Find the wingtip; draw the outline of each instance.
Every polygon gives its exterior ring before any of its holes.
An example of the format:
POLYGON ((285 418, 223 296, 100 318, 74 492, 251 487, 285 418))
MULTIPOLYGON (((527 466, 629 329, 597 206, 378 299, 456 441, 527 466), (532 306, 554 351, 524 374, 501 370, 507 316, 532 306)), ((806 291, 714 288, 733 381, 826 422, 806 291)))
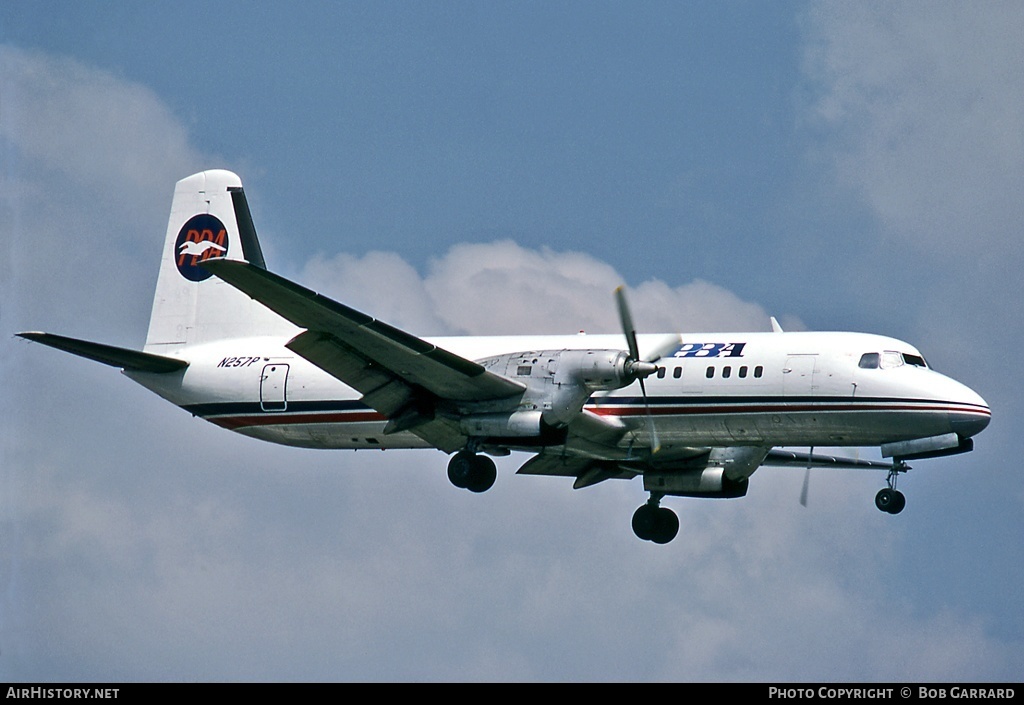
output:
POLYGON ((18 332, 14 334, 17 337, 36 342, 41 338, 45 337, 47 334, 43 332, 39 331, 27 331, 23 332, 18 332))

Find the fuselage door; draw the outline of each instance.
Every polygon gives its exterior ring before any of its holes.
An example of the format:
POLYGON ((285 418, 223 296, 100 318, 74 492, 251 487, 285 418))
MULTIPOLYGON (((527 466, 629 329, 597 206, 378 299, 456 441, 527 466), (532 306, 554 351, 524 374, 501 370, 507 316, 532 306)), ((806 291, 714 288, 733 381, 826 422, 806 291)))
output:
POLYGON ((284 411, 287 407, 286 392, 289 364, 269 364, 264 366, 262 373, 260 385, 260 403, 262 411, 284 411))

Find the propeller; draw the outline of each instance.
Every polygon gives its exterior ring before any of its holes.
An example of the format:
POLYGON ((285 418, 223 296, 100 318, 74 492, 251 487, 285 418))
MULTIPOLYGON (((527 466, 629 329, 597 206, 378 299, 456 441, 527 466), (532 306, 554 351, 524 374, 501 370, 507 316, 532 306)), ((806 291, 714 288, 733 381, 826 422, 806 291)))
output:
MULTIPOLYGON (((806 508, 808 505, 809 479, 814 460, 813 455, 815 446, 809 447, 808 461, 802 487, 800 498, 800 504, 806 508)), ((854 452, 854 459, 859 462, 860 449, 858 446, 854 452)))
POLYGON ((640 359, 639 350, 635 328, 626 297, 624 287, 620 286, 615 291, 620 321, 627 341, 629 357, 626 366, 626 373, 638 380, 643 397, 646 418, 651 441, 651 448, 652 454, 657 452, 660 448, 660 442, 657 435, 644 381, 646 377, 656 372, 658 368, 654 361, 661 358, 660 353, 650 361, 640 359))
POLYGON ((800 504, 806 508, 808 504, 809 478, 813 460, 812 459, 814 447, 811 445, 808 460, 808 464, 805 473, 800 499, 800 504))

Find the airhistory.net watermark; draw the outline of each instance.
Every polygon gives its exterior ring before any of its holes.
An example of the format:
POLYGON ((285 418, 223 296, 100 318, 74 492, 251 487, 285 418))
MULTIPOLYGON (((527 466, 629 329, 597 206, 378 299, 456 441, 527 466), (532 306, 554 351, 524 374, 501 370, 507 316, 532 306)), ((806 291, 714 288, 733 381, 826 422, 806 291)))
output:
POLYGON ((5 698, 44 699, 117 699, 119 688, 64 688, 42 687, 7 687, 5 698))

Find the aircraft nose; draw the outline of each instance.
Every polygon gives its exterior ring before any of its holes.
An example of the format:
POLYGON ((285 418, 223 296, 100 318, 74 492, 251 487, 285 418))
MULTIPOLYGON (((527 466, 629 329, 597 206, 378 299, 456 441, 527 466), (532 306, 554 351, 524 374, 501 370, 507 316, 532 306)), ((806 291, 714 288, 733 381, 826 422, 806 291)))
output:
POLYGON ((950 412, 949 417, 952 430, 963 438, 971 437, 981 432, 989 425, 991 418, 990 408, 983 398, 975 392, 965 386, 957 401, 958 410, 950 412))
POLYGON ((974 436, 984 430, 990 424, 990 416, 974 415, 959 413, 950 413, 950 423, 954 432, 960 436, 966 438, 974 436))

